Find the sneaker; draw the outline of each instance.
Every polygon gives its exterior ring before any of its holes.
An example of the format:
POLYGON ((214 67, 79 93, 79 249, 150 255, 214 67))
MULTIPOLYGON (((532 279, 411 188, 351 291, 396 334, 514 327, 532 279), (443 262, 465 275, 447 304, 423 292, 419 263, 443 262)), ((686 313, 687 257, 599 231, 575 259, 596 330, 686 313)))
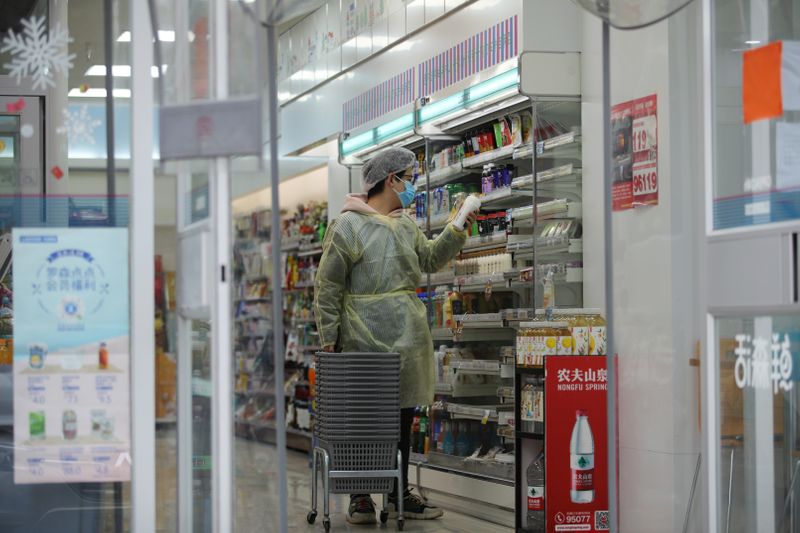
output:
POLYGON ((375 507, 374 503, 370 496, 355 496, 351 498, 347 516, 347 522, 351 524, 376 524, 375 507))
MULTIPOLYGON (((404 497, 404 507, 403 511, 404 519, 430 520, 439 518, 443 516, 443 512, 440 508, 430 505, 418 495, 407 492, 404 497)), ((389 518, 396 519, 399 515, 396 504, 396 499, 390 497, 388 506, 389 518)))

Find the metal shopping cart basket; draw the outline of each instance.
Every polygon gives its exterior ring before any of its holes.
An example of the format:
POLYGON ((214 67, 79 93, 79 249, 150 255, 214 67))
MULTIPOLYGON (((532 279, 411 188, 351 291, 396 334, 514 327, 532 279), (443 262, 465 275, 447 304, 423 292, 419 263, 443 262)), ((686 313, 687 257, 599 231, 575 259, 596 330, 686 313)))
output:
MULTIPOLYGON (((307 516, 307 521, 313 525, 317 516, 317 479, 320 464, 324 491, 324 515, 323 524, 326 532, 330 530, 329 497, 331 493, 383 493, 383 505, 379 518, 383 524, 388 520, 387 495, 393 490, 393 483, 397 480, 400 496, 404 491, 402 476, 402 456, 398 449, 400 417, 400 355, 395 353, 320 353, 315 354, 316 376, 316 417, 314 433, 316 443, 313 450, 312 471, 312 509, 307 516)), ((398 530, 404 527, 403 498, 398 497, 398 530)))

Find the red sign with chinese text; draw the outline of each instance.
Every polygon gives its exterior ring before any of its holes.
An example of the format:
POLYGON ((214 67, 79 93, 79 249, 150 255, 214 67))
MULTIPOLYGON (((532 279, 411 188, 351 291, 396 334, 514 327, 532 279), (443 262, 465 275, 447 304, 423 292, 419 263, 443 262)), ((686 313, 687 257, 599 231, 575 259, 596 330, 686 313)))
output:
POLYGON ((545 358, 545 471, 546 475, 545 504, 548 533, 579 531, 597 532, 610 530, 608 491, 607 400, 607 359, 602 356, 555 356, 545 358))
POLYGON ((638 206, 658 204, 658 154, 657 97, 656 94, 615 105, 611 110, 613 185, 612 195, 613 211, 619 211, 638 206))

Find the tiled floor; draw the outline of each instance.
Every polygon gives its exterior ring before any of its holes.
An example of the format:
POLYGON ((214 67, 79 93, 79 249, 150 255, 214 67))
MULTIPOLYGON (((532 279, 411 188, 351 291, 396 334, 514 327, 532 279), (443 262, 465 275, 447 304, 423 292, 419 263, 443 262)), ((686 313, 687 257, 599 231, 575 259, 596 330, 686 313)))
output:
MULTIPOLYGON (((248 533, 277 531, 277 455, 273 446, 236 438, 236 532, 248 533)), ((306 516, 310 508, 310 478, 307 455, 289 450, 288 455, 288 507, 289 531, 323 531, 321 512, 314 526, 307 524, 306 516)), ((446 511, 443 518, 433 521, 407 521, 403 531, 433 533, 483 533, 507 533, 513 530, 456 513, 446 511)), ((346 495, 334 495, 331 499, 332 531, 396 531, 396 522, 390 521, 386 526, 351 526, 346 523, 344 515, 349 500, 346 495)), ((159 531, 175 531, 174 487, 163 481, 159 485, 159 531)), ((173 477, 166 472, 174 472, 174 431, 161 431, 159 435, 159 479, 173 477)))

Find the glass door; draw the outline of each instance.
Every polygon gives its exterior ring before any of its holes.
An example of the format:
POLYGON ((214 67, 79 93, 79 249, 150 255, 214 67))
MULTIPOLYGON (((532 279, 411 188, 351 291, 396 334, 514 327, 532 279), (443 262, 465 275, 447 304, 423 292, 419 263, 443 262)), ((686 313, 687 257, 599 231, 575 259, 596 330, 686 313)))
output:
POLYGON ((800 115, 791 83, 777 83, 770 92, 769 79, 791 81, 800 64, 794 51, 800 32, 800 4, 791 0, 738 0, 730 2, 709 2, 712 17, 711 56, 715 69, 710 89, 713 136, 713 174, 708 184, 707 224, 708 236, 708 310, 710 365, 707 378, 709 434, 711 505, 710 530, 727 532, 770 532, 797 531, 800 526, 800 439, 798 433, 798 378, 800 374, 800 292, 798 237, 800 230, 800 171, 797 161, 798 148, 792 139, 800 139, 800 115))

